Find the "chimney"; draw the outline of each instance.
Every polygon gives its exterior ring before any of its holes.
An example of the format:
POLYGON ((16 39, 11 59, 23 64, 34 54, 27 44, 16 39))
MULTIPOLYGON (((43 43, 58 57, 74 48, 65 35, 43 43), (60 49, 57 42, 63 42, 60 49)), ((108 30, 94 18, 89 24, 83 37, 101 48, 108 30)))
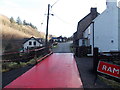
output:
POLYGON ((98 14, 97 9, 98 8, 91 8, 90 12, 91 10, 90 14, 91 12, 91 18, 92 20, 96 18, 98 14))
POLYGON ((107 8, 112 8, 117 7, 117 0, 106 0, 106 4, 107 8))
POLYGON ((91 10, 91 13, 96 13, 97 12, 97 8, 91 8, 90 12, 91 10))
POLYGON ((120 8, 120 0, 118 3, 118 7, 120 8))

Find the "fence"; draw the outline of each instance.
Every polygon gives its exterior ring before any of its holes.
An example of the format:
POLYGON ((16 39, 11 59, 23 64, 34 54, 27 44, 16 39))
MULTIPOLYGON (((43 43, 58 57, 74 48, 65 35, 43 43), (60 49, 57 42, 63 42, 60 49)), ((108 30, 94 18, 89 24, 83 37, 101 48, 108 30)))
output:
MULTIPOLYGON (((120 52, 118 51, 116 51, 112 52, 114 51, 109 52, 105 52, 99 53, 98 50, 99 52, 98 48, 94 48, 94 52, 93 63, 93 69, 96 74, 102 75, 108 78, 110 78, 116 81, 119 81, 120 79, 117 78, 117 79, 113 77, 110 76, 112 75, 105 75, 107 74, 97 72, 98 67, 98 63, 101 61, 105 62, 114 66, 118 66, 119 68, 120 64, 120 52)), ((109 71, 107 72, 111 71, 109 72, 113 73, 112 70, 113 70, 112 67, 109 67, 109 69, 106 67, 108 66, 105 66, 105 70, 108 69, 109 70, 105 71, 106 72, 109 71)), ((113 69, 116 69, 119 74, 119 70, 115 68, 113 69)))
POLYGON ((14 62, 18 64, 18 66, 21 62, 25 63, 29 61, 34 58, 36 63, 38 62, 36 59, 36 58, 41 57, 42 58, 41 61, 43 58, 42 57, 46 57, 47 54, 51 53, 51 51, 49 47, 48 48, 42 47, 43 48, 38 48, 30 50, 28 50, 24 52, 16 52, 6 53, 2 55, 1 54, 2 60, 2 64, 3 70, 5 67, 5 70, 8 64, 9 63, 14 62))
POLYGON ((24 62, 29 60, 35 57, 35 56, 38 57, 45 54, 49 53, 49 51, 46 51, 48 50, 44 47, 42 47, 42 48, 30 50, 28 50, 24 52, 16 52, 6 53, 2 55, 2 58, 3 62, 8 61, 24 61, 24 62))
POLYGON ((91 46, 74 46, 74 52, 77 57, 81 57, 88 56, 86 55, 91 53, 91 46))

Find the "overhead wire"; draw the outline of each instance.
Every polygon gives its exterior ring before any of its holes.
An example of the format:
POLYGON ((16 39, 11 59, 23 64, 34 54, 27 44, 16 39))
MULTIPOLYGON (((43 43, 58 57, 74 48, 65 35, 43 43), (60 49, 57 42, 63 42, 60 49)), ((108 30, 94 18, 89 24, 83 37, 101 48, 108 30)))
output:
POLYGON ((51 9, 56 3, 60 0, 57 0, 52 6, 51 4, 51 9))
MULTIPOLYGON (((54 16, 59 20, 66 24, 69 24, 70 26, 74 26, 74 24, 67 21, 66 21, 60 17, 54 12, 52 8, 54 8, 52 7, 58 3, 58 1, 59 1, 61 0, 57 0, 56 2, 52 4, 50 8, 50 13, 51 11, 50 15, 54 16)), ((47 9, 46 8, 44 15, 43 22, 42 20, 41 26, 41 28, 44 23, 46 17, 44 16, 48 15, 46 13, 47 9)))
POLYGON ((73 24, 71 23, 67 21, 66 21, 60 17, 54 12, 53 11, 52 9, 51 11, 57 19, 58 19, 64 23, 69 24, 73 24))
MULTIPOLYGON (((47 8, 46 8, 43 19, 41 24, 43 24, 43 23, 45 19, 47 8)), ((53 6, 52 4, 51 7, 52 8, 59 0, 55 1, 57 2, 54 2, 53 6)), ((50 10, 51 10, 51 9, 50 9, 50 10)))

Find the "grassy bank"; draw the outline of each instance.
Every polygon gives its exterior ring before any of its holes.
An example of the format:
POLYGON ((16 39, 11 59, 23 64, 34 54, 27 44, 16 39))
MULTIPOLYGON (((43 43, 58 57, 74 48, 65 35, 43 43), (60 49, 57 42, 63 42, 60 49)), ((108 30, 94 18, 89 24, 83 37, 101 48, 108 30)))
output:
POLYGON ((108 85, 112 87, 113 88, 115 89, 113 90, 120 90, 120 83, 110 79, 104 78, 106 77, 99 76, 97 77, 108 85))
POLYGON ((24 67, 28 65, 35 65, 37 60, 38 60, 43 56, 40 56, 40 57, 29 60, 31 61, 25 62, 20 62, 19 64, 16 62, 8 62, 2 63, 2 72, 7 72, 11 70, 19 68, 24 67))
POLYGON ((17 50, 15 49, 20 49, 18 48, 22 46, 17 46, 22 43, 19 42, 15 42, 18 40, 23 40, 25 38, 29 38, 33 36, 39 38, 43 38, 45 37, 45 33, 38 31, 38 30, 31 27, 27 25, 23 25, 23 24, 20 25, 15 22, 11 22, 9 18, 3 15, 0 15, 0 19, 1 23, 0 24, 1 24, 2 34, 0 37, 1 39, 2 37, 2 50, 3 52, 7 50, 11 52, 13 51, 13 52, 17 50))

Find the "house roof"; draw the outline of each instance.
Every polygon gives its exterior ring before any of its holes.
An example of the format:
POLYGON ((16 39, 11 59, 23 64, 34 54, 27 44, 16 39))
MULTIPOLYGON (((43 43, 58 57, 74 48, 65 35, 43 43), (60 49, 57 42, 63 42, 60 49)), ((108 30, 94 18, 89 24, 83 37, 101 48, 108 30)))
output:
POLYGON ((57 39, 64 39, 62 38, 64 37, 61 36, 57 37, 57 39))
POLYGON ((23 44, 27 42, 28 41, 33 38, 35 40, 41 44, 40 40, 39 42, 40 38, 36 38, 32 37, 30 38, 24 38, 25 42, 24 40, 23 44))
POLYGON ((52 39, 62 39, 66 37, 58 36, 60 37, 52 37, 52 39))
POLYGON ((74 42, 77 38, 77 30, 73 35, 74 38, 73 39, 74 42))
POLYGON ((57 39, 57 37, 52 37, 52 39, 57 39))
POLYGON ((77 39, 83 38, 83 33, 89 26, 92 22, 99 14, 97 11, 97 8, 91 8, 91 12, 78 22, 77 31, 77 35, 76 38, 77 36, 76 40, 77 39))

